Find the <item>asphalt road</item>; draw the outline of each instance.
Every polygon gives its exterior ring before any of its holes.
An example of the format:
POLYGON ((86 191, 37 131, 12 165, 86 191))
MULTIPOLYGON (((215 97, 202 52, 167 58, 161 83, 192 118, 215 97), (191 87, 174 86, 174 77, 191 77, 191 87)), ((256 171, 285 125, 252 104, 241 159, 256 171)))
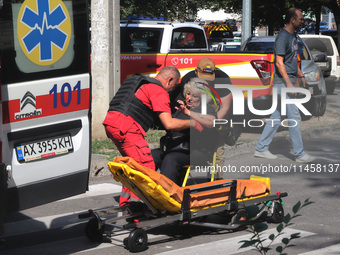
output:
MULTIPOLYGON (((306 151, 318 158, 316 162, 307 165, 295 163, 287 136, 287 131, 281 130, 273 142, 271 149, 273 153, 278 154, 278 159, 273 161, 253 157, 254 145, 259 136, 258 131, 243 134, 242 139, 248 142, 241 142, 235 147, 230 148, 226 156, 224 178, 248 178, 252 174, 270 177, 272 191, 288 192, 288 197, 283 199, 285 213, 292 213, 293 205, 308 198, 314 203, 300 210, 301 216, 293 220, 294 224, 284 231, 288 236, 294 233, 300 233, 301 237, 293 241, 294 246, 287 250, 287 254, 340 254, 340 249, 338 199, 340 192, 340 133, 339 110, 340 102, 339 98, 340 92, 338 87, 335 94, 328 96, 328 110, 325 117, 312 119, 304 123, 303 139, 306 151)), ((117 206, 117 199, 121 188, 119 183, 115 182, 107 171, 105 158, 93 155, 93 172, 104 167, 99 177, 90 177, 90 191, 85 194, 12 214, 7 217, 6 230, 7 245, 0 253, 7 254, 130 254, 123 246, 122 241, 129 233, 121 233, 113 237, 111 242, 97 243, 91 243, 85 236, 84 231, 87 220, 79 220, 76 215, 91 208, 95 209, 113 206, 117 206)), ((187 225, 179 227, 171 225, 167 225, 148 232, 149 242, 149 248, 142 254, 205 254, 209 253, 220 254, 259 254, 248 249, 239 249, 241 240, 248 240, 250 235, 246 230, 231 232, 224 230, 209 229, 187 225)), ((206 179, 206 172, 193 170, 192 175, 197 180, 206 179)), ((267 236, 276 229, 276 224, 269 223, 267 232, 263 236, 267 236)))

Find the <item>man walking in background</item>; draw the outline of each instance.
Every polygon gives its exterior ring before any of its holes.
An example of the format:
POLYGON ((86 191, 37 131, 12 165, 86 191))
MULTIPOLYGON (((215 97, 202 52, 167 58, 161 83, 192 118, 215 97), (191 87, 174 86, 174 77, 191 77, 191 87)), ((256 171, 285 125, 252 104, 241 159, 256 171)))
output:
MULTIPOLYGON (((285 18, 286 25, 278 34, 275 41, 274 52, 275 60, 274 87, 278 88, 278 93, 281 94, 281 88, 295 88, 299 77, 302 78, 304 87, 306 83, 303 74, 298 65, 298 36, 296 32, 304 22, 303 14, 299 9, 291 8, 287 11, 285 18)), ((296 161, 302 163, 306 163, 314 161, 316 158, 307 154, 304 150, 300 127, 301 117, 298 107, 294 104, 287 104, 287 114, 290 137, 296 161)), ((277 108, 272 114, 264 129, 260 138, 257 144, 254 156, 257 157, 272 159, 278 158, 268 150, 268 148, 279 127, 281 122, 285 117, 281 115, 281 105, 279 102, 277 108)), ((295 98, 295 93, 288 94, 288 98, 295 98)))

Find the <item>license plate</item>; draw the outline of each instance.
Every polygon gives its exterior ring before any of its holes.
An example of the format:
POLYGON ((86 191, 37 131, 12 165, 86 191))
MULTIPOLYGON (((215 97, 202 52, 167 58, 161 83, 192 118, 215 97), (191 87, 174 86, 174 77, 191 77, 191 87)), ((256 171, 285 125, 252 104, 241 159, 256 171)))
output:
POLYGON ((326 61, 325 63, 319 62, 317 62, 317 65, 321 67, 326 67, 327 65, 326 61))
POLYGON ((19 162, 27 162, 41 159, 55 156, 68 153, 73 150, 72 138, 68 135, 62 135, 60 136, 54 137, 20 144, 16 146, 16 151, 19 162))

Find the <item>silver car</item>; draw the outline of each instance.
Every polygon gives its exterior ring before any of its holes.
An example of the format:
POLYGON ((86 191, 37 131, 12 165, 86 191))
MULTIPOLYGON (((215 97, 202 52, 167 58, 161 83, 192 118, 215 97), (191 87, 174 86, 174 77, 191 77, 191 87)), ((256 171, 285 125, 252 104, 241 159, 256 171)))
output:
MULTIPOLYGON (((311 92, 312 96, 311 100, 305 104, 306 108, 315 116, 323 116, 326 110, 326 97, 327 93, 326 91, 325 80, 321 71, 318 65, 316 65, 308 48, 300 38, 298 42, 299 46, 298 50, 301 60, 301 70, 306 78, 307 86, 311 92)), ((274 50, 275 36, 266 36, 264 37, 250 37, 241 47, 241 51, 246 51, 260 53, 273 53, 274 50)))

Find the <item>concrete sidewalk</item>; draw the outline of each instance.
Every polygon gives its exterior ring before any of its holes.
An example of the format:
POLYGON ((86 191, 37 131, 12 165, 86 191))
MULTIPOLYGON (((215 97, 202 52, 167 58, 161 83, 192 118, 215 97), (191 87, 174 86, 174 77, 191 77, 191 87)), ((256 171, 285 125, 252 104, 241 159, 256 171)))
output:
MULTIPOLYGON (((312 117, 311 119, 303 121, 300 124, 301 127, 303 140, 308 140, 309 138, 316 137, 329 133, 333 130, 340 128, 340 116, 338 113, 331 111, 326 111, 323 117, 312 117)), ((236 145, 232 147, 228 146, 226 156, 226 158, 232 157, 232 156, 244 153, 254 152, 256 144, 261 135, 263 128, 252 128, 251 130, 247 130, 241 134, 236 145)), ((271 145, 273 147, 282 145, 282 143, 290 143, 289 138, 289 133, 288 128, 280 128, 275 137, 271 145)))

